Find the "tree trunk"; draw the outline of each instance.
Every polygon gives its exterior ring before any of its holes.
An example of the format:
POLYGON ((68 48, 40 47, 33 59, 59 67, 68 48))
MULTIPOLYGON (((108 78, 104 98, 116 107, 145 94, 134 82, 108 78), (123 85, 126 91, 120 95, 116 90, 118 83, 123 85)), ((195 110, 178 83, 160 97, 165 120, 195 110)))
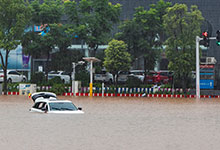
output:
POLYGON ((47 57, 47 58, 45 70, 46 78, 46 83, 48 81, 48 77, 49 65, 50 52, 48 50, 47 57))
POLYGON ((8 50, 6 50, 5 62, 4 64, 3 58, 1 53, 2 62, 2 66, 4 73, 4 84, 3 89, 4 95, 7 95, 7 70, 8 60, 8 56, 10 51, 8 50))
POLYGON ((116 97, 118 93, 117 87, 118 85, 118 74, 113 74, 114 80, 115 94, 116 97))
POLYGON ((182 85, 184 96, 185 98, 187 93, 186 91, 187 79, 187 78, 184 76, 182 80, 182 85))

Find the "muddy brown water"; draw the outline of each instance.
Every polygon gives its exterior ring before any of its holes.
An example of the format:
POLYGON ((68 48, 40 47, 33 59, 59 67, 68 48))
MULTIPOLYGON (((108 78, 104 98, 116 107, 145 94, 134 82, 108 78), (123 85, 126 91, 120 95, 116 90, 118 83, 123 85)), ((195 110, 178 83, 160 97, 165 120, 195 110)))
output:
POLYGON ((66 149, 83 150, 218 150, 220 147, 220 99, 201 99, 199 102, 194 99, 167 99, 163 98, 159 99, 153 98, 96 98, 82 97, 78 98, 74 97, 60 97, 58 98, 72 100, 75 105, 83 108, 85 114, 81 115, 46 114, 30 113, 29 110, 34 103, 25 96, 0 96, 0 149, 5 150, 62 150, 66 149))

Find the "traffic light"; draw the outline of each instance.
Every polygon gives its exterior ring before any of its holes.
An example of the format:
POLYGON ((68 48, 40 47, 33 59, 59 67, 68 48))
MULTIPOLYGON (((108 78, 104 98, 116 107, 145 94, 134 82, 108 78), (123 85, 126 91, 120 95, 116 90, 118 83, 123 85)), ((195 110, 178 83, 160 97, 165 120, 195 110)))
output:
POLYGON ((216 43, 219 47, 220 45, 220 31, 219 29, 216 33, 216 41, 217 39, 216 43))
POLYGON ((203 37, 203 44, 205 47, 209 47, 209 35, 207 31, 206 31, 202 33, 203 37))

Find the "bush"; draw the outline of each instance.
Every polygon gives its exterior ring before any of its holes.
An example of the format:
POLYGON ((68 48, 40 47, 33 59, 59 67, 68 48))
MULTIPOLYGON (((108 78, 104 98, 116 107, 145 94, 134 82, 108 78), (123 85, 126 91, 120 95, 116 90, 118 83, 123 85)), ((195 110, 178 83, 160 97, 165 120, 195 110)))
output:
POLYGON ((45 84, 46 82, 46 78, 44 73, 43 72, 40 72, 32 74, 31 79, 31 83, 34 83, 40 85, 41 84, 45 84))
POLYGON ((7 85, 8 91, 13 92, 19 92, 19 83, 8 83, 7 85))
POLYGON ((102 83, 99 83, 97 82, 93 84, 93 88, 94 87, 102 88, 102 83))
POLYGON ((48 84, 52 86, 56 84, 64 84, 60 77, 55 77, 53 78, 49 80, 48 79, 48 84))
POLYGON ((142 83, 141 80, 136 77, 130 76, 129 75, 127 82, 126 80, 126 84, 129 88, 134 87, 140 87, 142 83))
POLYGON ((161 85, 160 88, 172 88, 172 85, 170 84, 163 84, 165 85, 161 85))
POLYGON ((79 81, 81 81, 81 86, 84 87, 88 87, 89 86, 90 78, 89 72, 85 70, 81 70, 83 71, 80 71, 75 74, 76 76, 76 78, 75 79, 79 81))
POLYGON ((63 84, 54 84, 50 90, 52 92, 58 95, 61 95, 66 92, 65 88, 63 84))

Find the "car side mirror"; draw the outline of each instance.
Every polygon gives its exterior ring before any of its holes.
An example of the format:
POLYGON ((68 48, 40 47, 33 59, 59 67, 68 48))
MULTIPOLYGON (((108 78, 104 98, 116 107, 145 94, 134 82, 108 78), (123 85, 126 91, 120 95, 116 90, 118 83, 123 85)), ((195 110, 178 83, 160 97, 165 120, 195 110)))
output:
POLYGON ((82 110, 82 108, 80 107, 78 107, 78 110, 82 110))

